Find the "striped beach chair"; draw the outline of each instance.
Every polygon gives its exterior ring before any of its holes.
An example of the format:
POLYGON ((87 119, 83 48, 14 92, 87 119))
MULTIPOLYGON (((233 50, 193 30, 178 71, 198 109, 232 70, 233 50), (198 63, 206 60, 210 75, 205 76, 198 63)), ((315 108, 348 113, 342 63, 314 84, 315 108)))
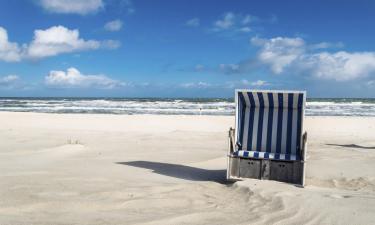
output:
POLYGON ((302 91, 276 91, 254 90, 236 90, 235 94, 236 110, 235 129, 230 128, 229 133, 229 147, 227 177, 228 180, 238 180, 244 178, 251 178, 275 180, 285 182, 304 185, 307 132, 303 133, 303 124, 306 96, 306 92, 302 91))

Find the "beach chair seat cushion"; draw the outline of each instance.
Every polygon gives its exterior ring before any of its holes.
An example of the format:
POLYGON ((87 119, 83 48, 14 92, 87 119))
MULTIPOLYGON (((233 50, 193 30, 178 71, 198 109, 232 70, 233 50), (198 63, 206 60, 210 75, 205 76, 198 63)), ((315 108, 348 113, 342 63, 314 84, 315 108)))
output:
POLYGON ((299 156, 298 155, 288 154, 277 153, 269 152, 250 151, 243 150, 240 150, 233 152, 233 156, 235 156, 245 158, 249 158, 266 159, 285 160, 295 161, 296 160, 301 160, 299 156))

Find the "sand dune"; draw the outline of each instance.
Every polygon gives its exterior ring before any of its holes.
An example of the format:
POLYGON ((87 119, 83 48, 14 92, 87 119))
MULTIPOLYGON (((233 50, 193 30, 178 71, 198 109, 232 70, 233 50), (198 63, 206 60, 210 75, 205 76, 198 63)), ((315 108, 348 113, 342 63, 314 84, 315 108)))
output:
POLYGON ((278 224, 375 224, 375 118, 337 117, 309 117, 306 121, 306 128, 309 133, 309 142, 306 187, 300 188, 293 185, 270 181, 248 180, 229 184, 225 180, 227 141, 227 129, 233 125, 234 117, 223 116, 82 115, 19 113, 9 113, 1 112, 0 120, 0 224, 278 224))

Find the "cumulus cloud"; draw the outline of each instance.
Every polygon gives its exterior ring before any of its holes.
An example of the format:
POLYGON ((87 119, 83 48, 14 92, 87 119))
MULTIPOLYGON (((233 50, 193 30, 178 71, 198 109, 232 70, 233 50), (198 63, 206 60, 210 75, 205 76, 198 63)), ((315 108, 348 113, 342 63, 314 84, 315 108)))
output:
POLYGON ((303 56, 299 62, 295 62, 303 69, 306 69, 311 72, 314 77, 325 79, 332 79, 340 81, 354 80, 354 79, 367 77, 370 75, 375 75, 375 52, 358 52, 350 53, 343 51, 334 53, 324 52, 303 56))
POLYGON ((280 37, 274 38, 268 40, 255 37, 251 39, 251 44, 261 47, 261 49, 258 54, 259 60, 264 63, 270 65, 272 71, 277 74, 281 73, 285 67, 291 64, 298 57, 303 54, 305 45, 304 41, 300 38, 284 38, 280 37))
POLYGON ((70 30, 62 26, 54 26, 45 30, 35 30, 33 40, 30 44, 27 51, 27 56, 31 58, 40 58, 57 55, 61 53, 66 53, 87 50, 94 49, 98 49, 100 46, 100 42, 93 40, 84 40, 79 37, 79 31, 76 29, 70 30))
POLYGON ((304 40, 300 38, 277 37, 269 39, 252 38, 251 43, 256 46, 261 47, 256 58, 263 64, 268 66, 273 73, 278 74, 289 72, 308 74, 314 77, 322 79, 328 79, 340 81, 347 81, 370 76, 375 74, 375 52, 352 52, 340 51, 336 52, 320 51, 316 51, 322 48, 327 48, 330 46, 326 44, 321 44, 320 48, 313 47, 316 45, 307 45, 304 40))
POLYGON ((185 26, 196 27, 200 25, 200 19, 198 18, 193 18, 189 20, 185 23, 187 25, 185 26))
POLYGON ((6 30, 4 28, 0 27, 0 60, 8 62, 16 62, 21 60, 21 50, 17 43, 11 42, 9 42, 8 38, 8 34, 6 30))
POLYGON ((119 87, 126 86, 126 84, 122 82, 112 79, 104 75, 85 75, 75 68, 67 68, 67 71, 51 71, 45 78, 45 84, 50 87, 61 88, 88 88, 107 89, 111 89, 119 87))
POLYGON ((110 49, 115 49, 121 46, 121 42, 114 40, 106 40, 102 41, 92 40, 85 40, 81 38, 78 29, 73 29, 71 30, 63 26, 54 26, 44 30, 35 30, 33 40, 28 44, 23 44, 21 48, 18 43, 11 42, 9 41, 7 32, 4 28, 0 27, 0 60, 7 62, 17 62, 26 59, 30 59, 35 60, 47 57, 59 55, 59 54, 76 52, 99 49, 99 48, 110 49))
POLYGON ((94 13, 98 11, 104 7, 103 1, 101 0, 40 0, 40 5, 47 11, 53 13, 73 14, 77 14, 84 15, 91 13, 94 13))
POLYGON ((107 22, 104 27, 104 29, 108 31, 112 31, 112 32, 121 30, 122 26, 123 26, 123 22, 120 20, 112 20, 114 21, 107 22))

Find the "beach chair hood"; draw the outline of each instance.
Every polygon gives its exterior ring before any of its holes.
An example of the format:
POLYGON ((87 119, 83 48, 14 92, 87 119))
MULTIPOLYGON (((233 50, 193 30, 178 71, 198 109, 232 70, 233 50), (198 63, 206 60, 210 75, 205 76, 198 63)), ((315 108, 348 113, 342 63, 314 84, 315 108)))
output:
POLYGON ((253 157, 282 159, 293 160, 299 160, 301 157, 302 129, 305 98, 305 92, 287 91, 260 91, 238 90, 236 93, 236 139, 236 143, 238 154, 242 156, 249 154, 253 157))

